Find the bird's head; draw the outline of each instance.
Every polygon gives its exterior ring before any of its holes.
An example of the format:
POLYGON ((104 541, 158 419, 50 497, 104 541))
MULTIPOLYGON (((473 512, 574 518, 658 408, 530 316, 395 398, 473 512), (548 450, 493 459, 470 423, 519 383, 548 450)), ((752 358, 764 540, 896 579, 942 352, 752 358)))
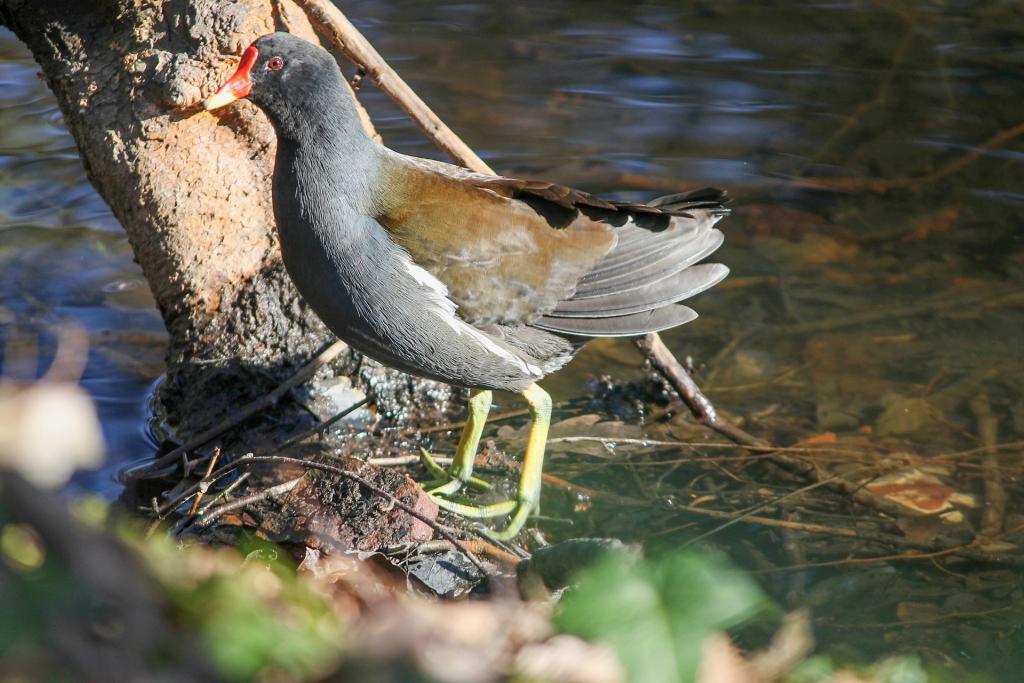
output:
POLYGON ((242 98, 247 98, 266 112, 280 133, 310 118, 319 109, 326 107, 334 109, 332 119, 346 112, 337 110, 350 106, 350 97, 338 97, 342 92, 342 75, 333 57, 323 48, 288 33, 278 33, 263 35, 244 51, 238 69, 217 91, 202 103, 206 110, 218 109, 242 98))

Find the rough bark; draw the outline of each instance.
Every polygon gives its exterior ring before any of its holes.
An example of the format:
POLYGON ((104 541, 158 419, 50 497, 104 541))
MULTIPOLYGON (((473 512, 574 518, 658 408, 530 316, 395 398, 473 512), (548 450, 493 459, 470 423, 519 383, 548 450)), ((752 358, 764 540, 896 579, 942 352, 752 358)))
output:
MULTIPOLYGON (((124 227, 170 333, 167 377, 159 394, 170 425, 190 434, 270 386, 332 337, 299 298, 281 265, 272 217, 270 185, 275 139, 266 118, 251 103, 243 102, 224 113, 204 113, 198 104, 234 67, 238 52, 255 37, 280 27, 272 0, 0 0, 0 22, 11 28, 31 49, 78 145, 89 178, 124 227)), ((437 388, 363 363, 361 372, 382 411, 407 413, 411 392, 429 391, 435 401, 446 394, 437 388)), ((314 37, 300 10, 288 11, 288 29, 314 37)), ((357 368, 350 357, 335 367, 357 368)))

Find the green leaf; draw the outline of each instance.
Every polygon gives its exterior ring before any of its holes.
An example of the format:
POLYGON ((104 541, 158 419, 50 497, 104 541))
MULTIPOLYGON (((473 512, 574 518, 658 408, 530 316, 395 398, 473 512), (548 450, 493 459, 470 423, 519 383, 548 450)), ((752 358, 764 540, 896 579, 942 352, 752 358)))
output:
POLYGON ((632 682, 639 683, 687 683, 694 680, 704 641, 708 635, 739 624, 767 607, 767 602, 754 582, 711 556, 688 552, 671 555, 656 562, 640 561, 615 553, 580 575, 578 586, 563 597, 556 618, 556 624, 561 631, 592 640, 603 640, 615 646, 632 682))

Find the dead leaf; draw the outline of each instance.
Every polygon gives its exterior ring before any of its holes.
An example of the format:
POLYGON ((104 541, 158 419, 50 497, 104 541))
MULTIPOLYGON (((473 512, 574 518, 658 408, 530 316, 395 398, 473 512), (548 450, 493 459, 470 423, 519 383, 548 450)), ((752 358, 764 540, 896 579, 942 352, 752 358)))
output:
POLYGON ((916 512, 932 514, 948 510, 953 507, 950 498, 957 493, 955 489, 949 486, 937 477, 927 474, 916 468, 906 468, 880 476, 866 484, 866 489, 871 493, 896 503, 916 512))

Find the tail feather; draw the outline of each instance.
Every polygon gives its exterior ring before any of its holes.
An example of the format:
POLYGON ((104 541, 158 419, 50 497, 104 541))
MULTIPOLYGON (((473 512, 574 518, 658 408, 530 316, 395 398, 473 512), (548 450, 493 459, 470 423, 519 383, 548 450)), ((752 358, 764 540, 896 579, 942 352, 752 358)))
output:
POLYGON ((666 250, 687 249, 700 235, 699 226, 691 221, 682 222, 677 219, 669 229, 661 233, 653 233, 638 227, 632 226, 619 230, 623 234, 614 248, 595 268, 580 279, 580 287, 598 282, 628 270, 638 263, 664 254, 666 250))
POLYGON ((672 304, 660 308, 622 316, 599 318, 558 318, 546 316, 531 324, 535 327, 564 335, 578 337, 617 337, 636 336, 671 328, 689 322, 698 317, 696 312, 681 304, 672 304))
POLYGON ((590 280, 582 279, 572 299, 582 299, 603 296, 613 292, 623 291, 644 286, 672 276, 711 254, 724 242, 724 235, 718 229, 710 229, 704 236, 693 239, 669 242, 663 245, 656 245, 649 256, 617 265, 604 270, 600 275, 590 280))
POLYGON ((713 225, 729 211, 722 204, 727 200, 724 192, 708 188, 693 192, 665 196, 651 202, 649 206, 661 210, 660 224, 656 229, 636 216, 620 228, 619 239, 614 249, 589 273, 579 280, 575 293, 531 325, 572 338, 632 336, 663 330, 689 322, 697 317, 696 312, 678 302, 707 289, 722 280, 729 272, 722 264, 695 264, 712 253, 722 244, 724 237, 713 225), (665 214, 672 216, 666 226, 665 214))
POLYGON ((650 310, 687 299, 713 286, 725 278, 729 271, 726 266, 719 264, 702 264, 683 269, 671 276, 634 289, 615 291, 603 296, 580 299, 575 298, 561 302, 548 316, 553 317, 615 317, 650 310))

